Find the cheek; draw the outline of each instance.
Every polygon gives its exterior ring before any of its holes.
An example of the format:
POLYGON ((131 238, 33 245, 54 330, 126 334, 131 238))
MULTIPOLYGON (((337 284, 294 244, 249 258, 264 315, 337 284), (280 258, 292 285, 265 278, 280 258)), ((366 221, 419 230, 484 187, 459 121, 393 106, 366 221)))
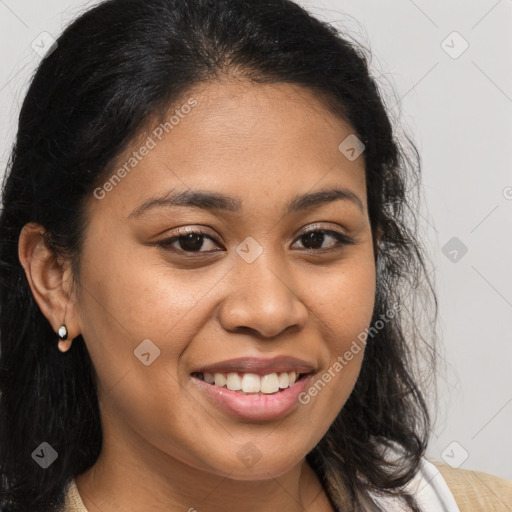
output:
POLYGON ((376 278, 375 266, 372 258, 363 254, 348 261, 336 271, 331 271, 327 278, 309 284, 310 308, 325 327, 324 337, 327 342, 333 358, 334 354, 343 351, 348 343, 368 327, 371 320, 375 304, 376 278))
POLYGON ((112 242, 103 254, 90 250, 85 259, 81 277, 84 291, 80 303, 80 312, 82 332, 98 375, 107 391, 130 372, 130 379, 137 378, 139 372, 142 379, 146 379, 146 368, 156 368, 159 356, 164 354, 168 370, 174 374, 178 359, 197 327, 193 321, 195 309, 207 290, 216 283, 205 274, 192 278, 185 272, 171 272, 170 265, 149 263, 146 258, 138 256, 137 251, 122 251, 117 243, 112 242), (145 366, 141 360, 139 346, 149 348, 151 365, 145 366))
POLYGON ((204 312, 201 301, 206 293, 218 280, 205 273, 191 278, 190 273, 171 271, 169 266, 161 264, 155 265, 136 257, 127 258, 119 251, 111 250, 108 260, 87 258, 82 277, 86 289, 81 302, 82 333, 98 377, 102 413, 119 433, 129 426, 162 448, 186 459, 193 450, 186 442, 190 433, 204 429, 204 418, 183 405, 187 395, 178 381, 179 358, 202 324, 204 312), (115 410, 117 414, 108 414, 109 410, 115 410))
POLYGON ((347 265, 337 273, 331 274, 337 276, 324 282, 321 288, 311 285, 311 308, 319 323, 318 329, 323 333, 322 337, 325 341, 322 358, 325 363, 302 398, 302 403, 308 403, 315 408, 315 415, 325 418, 326 426, 332 422, 343 406, 351 393, 359 375, 364 355, 365 343, 365 335, 370 324, 375 303, 376 279, 374 260, 363 258, 351 265, 347 265))

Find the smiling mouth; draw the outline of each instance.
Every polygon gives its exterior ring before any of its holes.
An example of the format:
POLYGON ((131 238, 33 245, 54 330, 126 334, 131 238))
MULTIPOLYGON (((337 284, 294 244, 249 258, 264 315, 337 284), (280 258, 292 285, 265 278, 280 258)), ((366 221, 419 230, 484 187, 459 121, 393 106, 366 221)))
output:
POLYGON ((192 372, 192 377, 196 378, 216 387, 225 388, 243 395, 269 395, 279 393, 289 388, 309 374, 310 373, 298 373, 293 371, 289 372, 276 372, 264 375, 249 373, 236 372, 224 373, 192 372))

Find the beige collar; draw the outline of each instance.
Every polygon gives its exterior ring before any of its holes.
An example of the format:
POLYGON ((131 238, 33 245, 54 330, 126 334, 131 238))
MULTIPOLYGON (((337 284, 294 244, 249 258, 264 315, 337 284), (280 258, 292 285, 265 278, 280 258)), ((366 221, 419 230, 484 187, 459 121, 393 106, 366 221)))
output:
POLYGON ((72 479, 67 491, 67 493, 64 508, 64 512, 88 512, 81 498, 76 485, 75 479, 72 479))

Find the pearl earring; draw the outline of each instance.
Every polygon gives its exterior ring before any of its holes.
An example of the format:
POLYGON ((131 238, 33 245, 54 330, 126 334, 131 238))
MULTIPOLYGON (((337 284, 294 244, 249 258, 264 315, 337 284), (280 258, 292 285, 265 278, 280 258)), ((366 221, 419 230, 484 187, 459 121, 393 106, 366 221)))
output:
POLYGON ((58 333, 60 340, 66 340, 68 336, 68 333, 67 328, 65 324, 62 324, 59 328, 58 333))

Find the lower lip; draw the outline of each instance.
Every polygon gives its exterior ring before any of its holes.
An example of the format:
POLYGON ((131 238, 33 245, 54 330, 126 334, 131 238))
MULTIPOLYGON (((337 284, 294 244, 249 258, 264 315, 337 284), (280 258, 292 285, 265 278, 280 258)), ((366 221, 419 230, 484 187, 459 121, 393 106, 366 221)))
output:
POLYGON ((274 394, 264 395, 243 395, 223 387, 215 386, 195 377, 191 378, 207 396, 219 407, 230 414, 241 419, 252 420, 270 420, 279 418, 291 412, 298 403, 298 397, 307 387, 314 374, 308 374, 299 380, 293 385, 274 394))

